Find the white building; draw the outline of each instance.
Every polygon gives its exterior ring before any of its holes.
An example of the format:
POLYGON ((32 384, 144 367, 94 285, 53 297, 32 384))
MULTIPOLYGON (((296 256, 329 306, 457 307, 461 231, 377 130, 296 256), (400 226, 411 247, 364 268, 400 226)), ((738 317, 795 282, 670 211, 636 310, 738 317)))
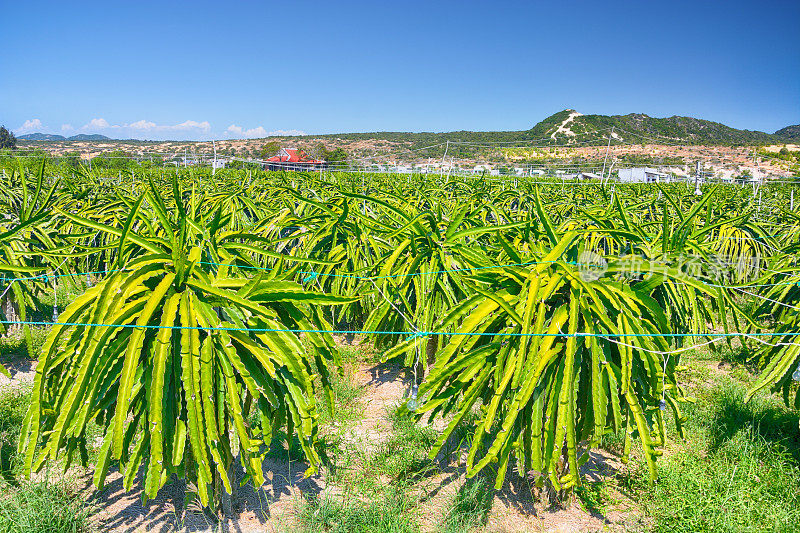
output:
POLYGON ((492 166, 487 164, 476 164, 473 168, 472 172, 475 173, 482 173, 486 171, 490 171, 492 170, 492 166))
POLYGON ((579 180, 601 180, 604 178, 603 177, 595 173, 585 172, 580 172, 577 176, 579 180))
POLYGON ((669 181, 669 175, 653 168, 645 167, 637 167, 633 168, 619 169, 618 173, 619 181, 633 183, 643 183, 664 182, 669 181))
POLYGON ((556 175, 563 180, 576 180, 581 181, 602 180, 602 176, 594 173, 587 172, 567 173, 563 171, 556 171, 556 175))

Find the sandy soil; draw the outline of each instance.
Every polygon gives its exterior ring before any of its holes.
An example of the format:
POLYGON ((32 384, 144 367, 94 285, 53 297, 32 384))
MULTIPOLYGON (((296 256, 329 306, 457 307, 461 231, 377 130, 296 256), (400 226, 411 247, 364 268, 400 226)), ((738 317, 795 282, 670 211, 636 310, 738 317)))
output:
POLYGON ((36 361, 31 360, 24 357, 18 357, 2 362, 11 375, 11 379, 0 373, 0 391, 7 387, 17 386, 29 383, 33 383, 35 376, 36 361))

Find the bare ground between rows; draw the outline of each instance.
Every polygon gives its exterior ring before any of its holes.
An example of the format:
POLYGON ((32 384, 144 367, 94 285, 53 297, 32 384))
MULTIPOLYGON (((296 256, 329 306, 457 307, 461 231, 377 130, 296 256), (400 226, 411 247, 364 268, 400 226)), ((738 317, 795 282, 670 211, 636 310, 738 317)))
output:
POLYGON ((0 392, 10 387, 16 387, 26 384, 33 383, 35 375, 35 370, 37 361, 28 358, 24 356, 14 356, 7 359, 3 359, 0 363, 10 372, 11 379, 0 373, 0 392))

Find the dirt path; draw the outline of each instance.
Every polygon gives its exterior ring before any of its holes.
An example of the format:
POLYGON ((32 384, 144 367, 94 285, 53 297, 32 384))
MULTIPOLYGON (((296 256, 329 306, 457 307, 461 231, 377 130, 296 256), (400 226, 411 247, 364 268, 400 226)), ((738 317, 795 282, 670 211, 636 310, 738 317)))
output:
POLYGON ((11 375, 11 379, 0 373, 0 392, 9 387, 16 387, 27 384, 32 384, 34 380, 35 374, 36 361, 23 357, 17 357, 7 361, 3 361, 3 365, 11 375))

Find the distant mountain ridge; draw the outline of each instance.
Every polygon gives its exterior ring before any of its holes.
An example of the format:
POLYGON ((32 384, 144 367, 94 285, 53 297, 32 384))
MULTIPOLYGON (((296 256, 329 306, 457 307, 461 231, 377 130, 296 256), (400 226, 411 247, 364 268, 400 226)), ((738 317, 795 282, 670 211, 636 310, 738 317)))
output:
POLYGON ((568 108, 545 119, 529 130, 532 137, 570 142, 589 142, 603 138, 608 139, 613 126, 615 139, 637 144, 646 143, 722 145, 744 145, 789 142, 800 134, 800 126, 790 126, 777 131, 773 134, 757 131, 738 129, 716 122, 690 117, 677 116, 658 118, 639 113, 633 113, 625 115, 584 115, 568 108))
POLYGON ((21 140, 44 141, 84 141, 107 140, 114 140, 104 135, 98 134, 79 134, 68 137, 60 135, 54 134, 38 133, 39 132, 17 136, 17 138, 21 140))
MULTIPOLYGON (((616 115, 583 114, 571 109, 565 109, 544 119, 528 130, 514 131, 384 132, 346 133, 296 136, 292 139, 311 138, 315 139, 378 140, 410 144, 409 148, 417 150, 426 146, 442 144, 447 142, 496 143, 509 143, 528 141, 538 144, 606 144, 613 126, 613 140, 635 144, 653 143, 695 145, 750 145, 800 143, 800 125, 787 126, 771 134, 763 132, 735 128, 716 122, 691 117, 677 116, 658 118, 639 113, 616 115)), ((18 136, 19 140, 36 141, 105 141, 116 140, 100 134, 81 134, 68 137, 60 135, 41 133, 32 133, 18 136)), ((457 152, 462 149, 450 147, 457 152)))
POLYGON ((775 132, 775 135, 780 137, 788 142, 795 143, 800 143, 800 124, 785 127, 775 132))

